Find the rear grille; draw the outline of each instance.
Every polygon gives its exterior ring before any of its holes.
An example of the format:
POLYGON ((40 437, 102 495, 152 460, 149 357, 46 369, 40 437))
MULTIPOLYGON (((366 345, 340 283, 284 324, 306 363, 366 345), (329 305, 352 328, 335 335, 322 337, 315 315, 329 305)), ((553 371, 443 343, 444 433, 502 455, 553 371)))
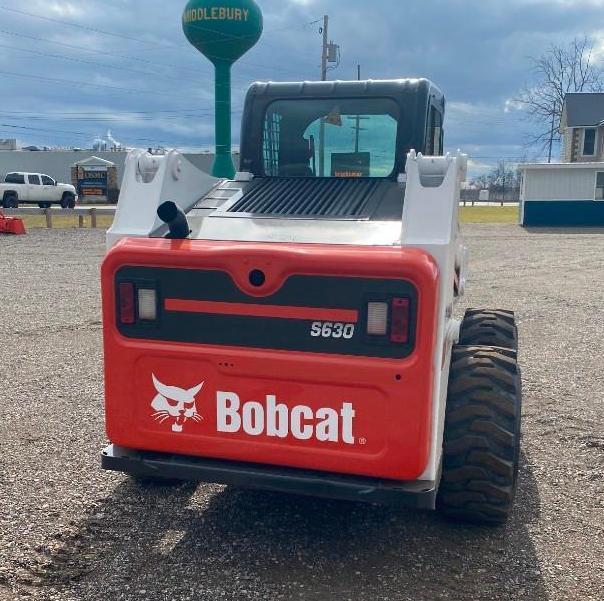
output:
POLYGON ((260 178, 234 206, 229 209, 229 213, 246 213, 255 215, 332 217, 349 218, 368 217, 377 200, 376 193, 383 183, 381 180, 368 178, 349 179, 339 178, 274 178, 260 178))

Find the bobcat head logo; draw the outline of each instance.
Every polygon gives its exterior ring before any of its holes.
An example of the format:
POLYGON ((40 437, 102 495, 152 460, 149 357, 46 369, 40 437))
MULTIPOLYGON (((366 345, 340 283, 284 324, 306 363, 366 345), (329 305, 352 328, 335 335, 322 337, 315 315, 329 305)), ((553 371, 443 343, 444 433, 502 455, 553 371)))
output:
POLYGON ((166 421, 171 421, 172 432, 179 433, 183 432, 183 425, 190 419, 196 422, 200 422, 204 419, 197 413, 196 400, 196 396, 204 386, 205 381, 193 388, 187 390, 172 386, 168 386, 163 384, 152 374, 153 383, 157 393, 151 404, 154 411, 152 416, 158 423, 162 424, 166 421))

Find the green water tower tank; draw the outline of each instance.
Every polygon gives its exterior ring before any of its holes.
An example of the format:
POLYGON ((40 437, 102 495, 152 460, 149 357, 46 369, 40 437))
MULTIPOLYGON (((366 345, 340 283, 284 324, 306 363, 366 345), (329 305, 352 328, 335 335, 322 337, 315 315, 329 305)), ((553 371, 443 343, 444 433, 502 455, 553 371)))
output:
POLYGON ((263 19, 261 10, 254 0, 190 0, 185 9, 182 20, 184 32, 189 42, 215 65, 215 103, 216 155, 212 174, 217 177, 233 178, 235 172, 231 152, 231 66, 252 47, 257 43, 261 36, 263 28, 263 19))

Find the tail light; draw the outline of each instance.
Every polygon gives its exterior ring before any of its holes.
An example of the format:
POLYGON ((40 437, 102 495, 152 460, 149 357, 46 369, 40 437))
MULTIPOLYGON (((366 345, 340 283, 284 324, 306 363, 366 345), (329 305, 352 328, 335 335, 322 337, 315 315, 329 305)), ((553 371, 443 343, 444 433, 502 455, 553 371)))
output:
POLYGON ((135 288, 133 283, 129 282, 123 282, 119 284, 119 314, 120 322, 125 325, 132 325, 136 322, 135 301, 135 288))
POLYGON ((409 342, 409 332, 410 302, 408 298, 394 298, 392 301, 392 312, 390 336, 391 342, 399 344, 405 344, 409 342))
POLYGON ((120 323, 124 325, 135 325, 138 321, 149 322, 156 321, 158 316, 157 303, 157 293, 156 289, 147 285, 142 285, 138 286, 133 282, 120 282, 118 286, 118 313, 120 323))
POLYGON ((377 342, 389 342, 395 344, 408 344, 410 337, 410 298, 394 298, 387 302, 369 302, 367 306, 367 335, 377 342))

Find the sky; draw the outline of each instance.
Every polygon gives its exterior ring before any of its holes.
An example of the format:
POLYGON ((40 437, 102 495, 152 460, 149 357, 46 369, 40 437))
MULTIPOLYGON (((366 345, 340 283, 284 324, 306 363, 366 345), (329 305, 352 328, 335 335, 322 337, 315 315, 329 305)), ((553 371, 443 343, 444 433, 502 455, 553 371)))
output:
MULTIPOLYGON (((525 145, 532 126, 514 100, 523 86, 533 81, 530 58, 541 55, 551 43, 562 44, 585 34, 595 39, 597 60, 604 60, 604 0, 258 0, 264 14, 264 37, 233 68, 233 143, 238 144, 241 111, 246 87, 255 80, 294 81, 320 78, 321 36, 319 31, 324 13, 330 16, 329 37, 341 47, 341 64, 329 72, 329 79, 356 79, 358 63, 364 78, 426 77, 434 81, 448 98, 445 122, 445 150, 454 151, 459 148, 470 155, 472 174, 487 172, 500 158, 512 162, 524 157, 538 160, 544 152, 525 145)), ((211 64, 185 40, 180 21, 186 0, 28 0, 0 0, 0 138, 16 137, 21 144, 89 148, 96 138, 107 139, 109 129, 114 140, 130 147, 165 146, 188 150, 213 148, 213 73, 211 64)))

